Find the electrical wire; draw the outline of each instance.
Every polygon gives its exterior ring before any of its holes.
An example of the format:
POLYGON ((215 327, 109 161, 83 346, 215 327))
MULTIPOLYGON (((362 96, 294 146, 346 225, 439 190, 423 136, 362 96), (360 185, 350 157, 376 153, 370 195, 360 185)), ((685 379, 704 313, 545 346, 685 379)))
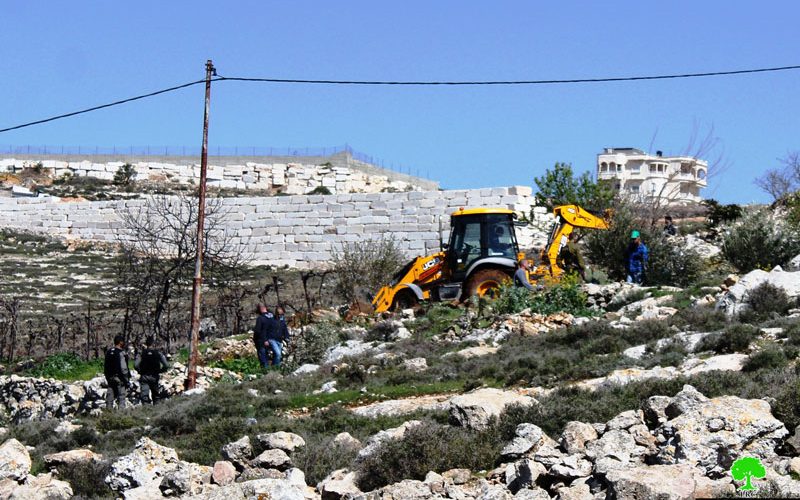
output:
POLYGON ((398 86, 469 86, 492 85, 524 85, 557 84, 592 83, 632 81, 675 79, 720 76, 783 71, 800 69, 800 65, 727 71, 659 75, 645 76, 568 79, 536 80, 467 81, 392 81, 330 80, 290 79, 235 77, 220 76, 220 80, 254 82, 308 84, 345 85, 375 85, 398 86))
POLYGON ((129 98, 76 111, 39 120, 1 129, 0 133, 23 128, 35 125, 49 122, 82 114, 127 103, 138 100, 178 90, 196 85, 201 83, 205 83, 205 79, 184 84, 129 98))
MULTIPOLYGON (((233 77, 217 76, 210 81, 232 81, 293 84, 354 85, 395 86, 492 86, 569 84, 657 80, 696 78, 703 77, 725 76, 783 71, 800 69, 800 65, 725 71, 641 76, 538 80, 457 81, 393 81, 371 80, 327 80, 233 77)), ((203 79, 124 99, 64 114, 0 129, 0 133, 6 132, 70 117, 143 99, 175 91, 203 83, 203 79)))

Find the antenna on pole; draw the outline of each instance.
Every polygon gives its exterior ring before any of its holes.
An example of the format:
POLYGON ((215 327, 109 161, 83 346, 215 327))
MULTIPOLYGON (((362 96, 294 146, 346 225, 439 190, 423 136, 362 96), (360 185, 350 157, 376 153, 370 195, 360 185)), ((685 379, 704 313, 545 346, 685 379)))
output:
POLYGON ((193 284, 191 315, 190 353, 189 357, 186 384, 186 389, 192 389, 196 387, 197 373, 197 366, 199 355, 198 347, 201 306, 202 269, 203 262, 204 244, 205 203, 208 155, 208 134, 210 103, 211 80, 212 76, 216 75, 216 71, 210 58, 206 63, 205 98, 205 103, 199 188, 198 199, 196 255, 195 273, 193 284))

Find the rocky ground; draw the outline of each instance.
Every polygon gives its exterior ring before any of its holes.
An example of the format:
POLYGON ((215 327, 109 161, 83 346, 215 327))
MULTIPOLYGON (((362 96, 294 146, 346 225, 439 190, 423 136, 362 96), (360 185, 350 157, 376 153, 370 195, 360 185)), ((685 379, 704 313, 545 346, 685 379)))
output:
POLYGON ((589 310, 545 315, 523 311, 507 314, 439 305, 375 321, 360 316, 347 323, 332 317, 294 331, 284 370, 260 374, 247 337, 224 338, 204 345, 200 389, 182 393, 184 367, 178 362, 162 381, 166 400, 155 406, 141 406, 133 389, 128 410, 102 410, 106 390, 102 376, 75 382, 10 375, 0 378, 0 498, 257 498, 486 498, 634 499, 733 496, 745 481, 729 472, 737 459, 755 456, 764 467, 750 478, 762 493, 800 496, 800 403, 800 377, 795 363, 800 347, 800 271, 755 271, 706 288, 642 288, 624 284, 585 285, 589 310), (762 298, 764 281, 781 288, 782 294, 762 298), (763 307, 763 303, 789 301, 781 313, 763 307))

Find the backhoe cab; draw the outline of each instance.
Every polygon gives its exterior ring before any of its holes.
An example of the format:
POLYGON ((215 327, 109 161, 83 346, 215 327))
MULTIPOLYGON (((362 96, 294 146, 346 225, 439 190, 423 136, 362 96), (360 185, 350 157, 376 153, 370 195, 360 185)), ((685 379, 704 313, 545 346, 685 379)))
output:
POLYGON ((449 242, 441 251, 432 255, 416 258, 403 267, 393 278, 391 282, 377 293, 372 302, 376 312, 411 307, 424 300, 463 300, 472 296, 493 296, 503 282, 510 280, 521 257, 514 229, 515 214, 512 210, 496 208, 479 208, 475 209, 460 209, 451 215, 451 226, 449 242))

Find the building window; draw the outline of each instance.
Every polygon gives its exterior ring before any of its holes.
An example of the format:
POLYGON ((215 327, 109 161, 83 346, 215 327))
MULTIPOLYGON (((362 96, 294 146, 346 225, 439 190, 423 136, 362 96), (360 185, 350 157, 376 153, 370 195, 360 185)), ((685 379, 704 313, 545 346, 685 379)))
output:
POLYGON ((607 172, 608 168, 608 167, 607 163, 603 162, 601 164, 600 171, 603 172, 607 172))
POLYGON ((638 184, 633 184, 629 186, 630 193, 637 194, 640 192, 640 185, 638 184))
POLYGON ((699 169, 697 173, 697 178, 701 180, 704 180, 706 177, 706 171, 703 169, 699 169))

